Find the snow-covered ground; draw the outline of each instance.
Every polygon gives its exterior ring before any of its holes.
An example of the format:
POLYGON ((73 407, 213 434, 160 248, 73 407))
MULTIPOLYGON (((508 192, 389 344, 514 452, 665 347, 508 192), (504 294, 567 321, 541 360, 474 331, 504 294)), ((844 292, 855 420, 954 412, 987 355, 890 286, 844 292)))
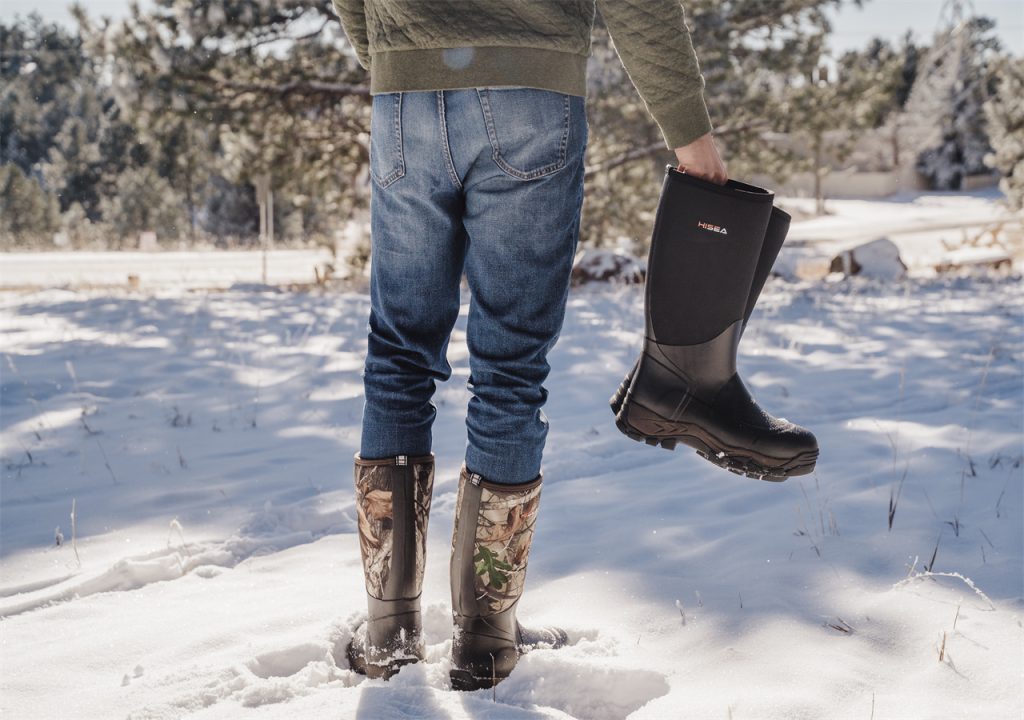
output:
POLYGON ((640 349, 642 289, 597 284, 573 290, 564 331, 551 359, 546 479, 520 620, 565 626, 572 646, 529 653, 496 692, 456 693, 446 687, 451 628, 447 565, 458 470, 464 452, 468 367, 464 307, 449 352, 455 375, 438 389, 434 448, 438 462, 425 587, 428 662, 408 667, 389 683, 368 680, 349 671, 342 650, 365 605, 353 500, 351 458, 358 444, 368 297, 361 293, 58 291, 0 295, 3 484, 0 508, 0 710, 5 718, 559 718, 884 719, 1019 718, 1024 710, 1024 589, 1022 585, 1022 379, 1024 294, 1019 281, 976 279, 805 284, 771 280, 742 346, 741 371, 765 408, 814 429, 823 448, 816 474, 775 485, 729 474, 682 449, 670 452, 631 441, 617 431, 606 402, 640 349))

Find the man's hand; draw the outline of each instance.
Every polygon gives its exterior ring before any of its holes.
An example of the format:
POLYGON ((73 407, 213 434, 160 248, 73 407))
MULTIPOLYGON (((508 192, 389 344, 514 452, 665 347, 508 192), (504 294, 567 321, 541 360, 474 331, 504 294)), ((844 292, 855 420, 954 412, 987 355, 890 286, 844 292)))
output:
POLYGON ((710 132, 685 146, 676 148, 675 153, 679 162, 677 169, 684 172, 720 185, 725 184, 728 178, 727 171, 710 132))

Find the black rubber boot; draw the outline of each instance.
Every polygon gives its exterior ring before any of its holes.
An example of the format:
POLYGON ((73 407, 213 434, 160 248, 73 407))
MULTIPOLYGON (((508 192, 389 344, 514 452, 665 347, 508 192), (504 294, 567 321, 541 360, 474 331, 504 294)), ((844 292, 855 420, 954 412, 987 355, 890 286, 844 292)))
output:
POLYGON ((356 455, 354 467, 359 536, 368 604, 368 620, 356 632, 346 650, 351 669, 369 677, 388 679, 400 670, 403 665, 424 659, 420 602, 425 561, 426 537, 434 474, 434 455, 423 456, 400 455, 391 458, 364 459, 356 455))
POLYGON ((474 690, 491 687, 509 676, 521 655, 538 646, 557 648, 567 643, 567 634, 560 628, 531 629, 521 626, 516 619, 516 608, 523 592, 528 559, 540 498, 542 475, 525 484, 511 485, 490 482, 464 467, 461 472, 456 507, 450 570, 454 628, 450 677, 453 690, 474 690))
MULTIPOLYGON (((791 216, 780 208, 773 206, 760 253, 746 307, 741 332, 741 338, 773 266, 784 243, 791 223, 791 216)), ((617 416, 639 362, 639 358, 608 401, 613 413, 617 416)))
POLYGON ((616 417, 617 427, 631 438, 672 449, 680 442, 697 450, 702 457, 733 472, 771 481, 813 472, 819 450, 812 432, 767 414, 754 402, 735 369, 739 338, 778 250, 763 245, 782 241, 775 233, 767 240, 773 193, 732 179, 722 186, 683 173, 668 165, 652 237, 646 282, 644 347, 616 417))

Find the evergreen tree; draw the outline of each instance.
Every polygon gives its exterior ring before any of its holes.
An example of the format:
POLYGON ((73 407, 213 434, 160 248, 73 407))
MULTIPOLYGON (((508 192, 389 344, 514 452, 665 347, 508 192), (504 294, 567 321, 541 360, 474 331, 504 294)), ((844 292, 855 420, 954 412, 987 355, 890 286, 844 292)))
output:
POLYGON ((13 163, 0 164, 0 246, 8 247, 19 244, 29 244, 34 241, 49 240, 49 235, 59 228, 59 215, 58 204, 55 197, 47 193, 34 178, 27 177, 18 165, 13 163))
POLYGON ((1017 211, 1024 209, 1024 59, 1004 56, 994 64, 994 92, 984 107, 989 129, 993 152, 984 157, 986 164, 1002 173, 1000 185, 1011 208, 1017 211))
POLYGON ((46 23, 37 13, 10 23, 0 23, 0 164, 14 163, 25 173, 30 173, 35 165, 45 160, 57 136, 77 109, 73 100, 81 87, 93 86, 95 79, 79 38, 57 25, 46 23))
POLYGON ((126 168, 145 163, 147 158, 144 148, 138 143, 134 128, 121 120, 120 113, 103 82, 99 71, 79 37, 54 24, 46 24, 37 14, 8 25, 0 25, 0 74, 5 82, 0 97, 0 162, 14 163, 26 173, 40 178, 46 190, 59 197, 62 211, 77 203, 84 208, 90 220, 98 220, 100 196, 111 191, 118 175, 126 168))
POLYGON ((906 144, 914 151, 915 167, 933 189, 960 189, 965 176, 989 172, 983 160, 990 149, 982 107, 993 92, 990 65, 1000 51, 999 41, 994 33, 995 22, 986 17, 970 17, 959 21, 954 27, 936 35, 935 42, 922 61, 918 80, 907 103, 906 144))
POLYGON ((155 231, 159 240, 173 240, 185 235, 187 221, 184 204, 166 179, 158 175, 151 167, 129 169, 118 176, 115 192, 102 200, 102 210, 105 226, 111 233, 111 237, 122 247, 132 247, 139 234, 144 231, 155 231))
POLYGON ((844 162, 849 156, 860 133, 879 126, 898 105, 901 62, 889 53, 884 44, 876 41, 870 44, 866 52, 847 52, 840 58, 833 78, 824 62, 808 74, 803 83, 789 88, 785 92, 787 117, 784 127, 790 137, 805 141, 809 150, 808 156, 793 160, 793 167, 812 172, 817 213, 825 213, 823 182, 833 164, 844 162))
MULTIPOLYGON (((794 0, 774 4, 759 0, 688 0, 684 6, 706 85, 705 94, 720 149, 734 179, 762 173, 783 181, 790 173, 807 168, 806 156, 770 139, 815 118, 793 112, 796 105, 807 100, 807 78, 823 60, 825 41, 832 28, 825 10, 845 4, 840 0, 794 0)), ((581 239, 588 244, 613 245, 618 237, 628 237, 635 252, 643 252, 647 246, 665 163, 676 163, 623 71, 598 14, 588 74, 588 113, 593 129, 588 154, 587 186, 581 239)), ((862 107, 833 120, 837 129, 860 127, 862 107)))
MULTIPOLYGON (((315 212, 307 201, 301 215, 325 229, 369 200, 364 171, 368 160, 369 92, 366 74, 354 57, 342 51, 347 40, 329 3, 298 0, 268 3, 257 0, 214 0, 196 4, 170 0, 157 0, 143 11, 136 5, 125 23, 92 32, 92 45, 110 61, 120 106, 131 112, 134 122, 174 151, 175 168, 163 171, 179 191, 192 196, 200 183, 209 189, 212 176, 219 175, 235 184, 248 184, 266 173, 271 176, 276 196, 285 200, 282 220, 297 202, 316 197, 315 212), (208 175, 200 179, 195 170, 201 166, 208 175)), ((210 217, 209 208, 203 208, 197 216, 210 217)))

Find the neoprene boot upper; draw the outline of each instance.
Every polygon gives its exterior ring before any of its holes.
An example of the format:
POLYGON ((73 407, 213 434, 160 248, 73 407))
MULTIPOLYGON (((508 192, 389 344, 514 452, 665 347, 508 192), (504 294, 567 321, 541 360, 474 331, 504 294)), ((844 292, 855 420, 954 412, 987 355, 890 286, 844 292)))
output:
POLYGON ((672 449, 678 441, 695 448, 702 456, 733 471, 769 480, 812 471, 817 455, 817 441, 809 431, 764 412, 751 397, 736 370, 737 345, 784 235, 788 219, 772 209, 773 194, 761 188, 732 180, 721 186, 683 173, 669 165, 666 174, 652 238, 645 291, 645 345, 617 415, 617 426, 630 437, 672 449), (772 232, 768 232, 773 214, 778 218, 772 232))
MULTIPOLYGON (((786 238, 791 222, 791 216, 776 206, 773 206, 759 256, 747 301, 741 332, 741 339, 762 291, 786 238)), ((614 414, 618 414, 639 362, 639 357, 609 400, 609 404, 614 414)))

